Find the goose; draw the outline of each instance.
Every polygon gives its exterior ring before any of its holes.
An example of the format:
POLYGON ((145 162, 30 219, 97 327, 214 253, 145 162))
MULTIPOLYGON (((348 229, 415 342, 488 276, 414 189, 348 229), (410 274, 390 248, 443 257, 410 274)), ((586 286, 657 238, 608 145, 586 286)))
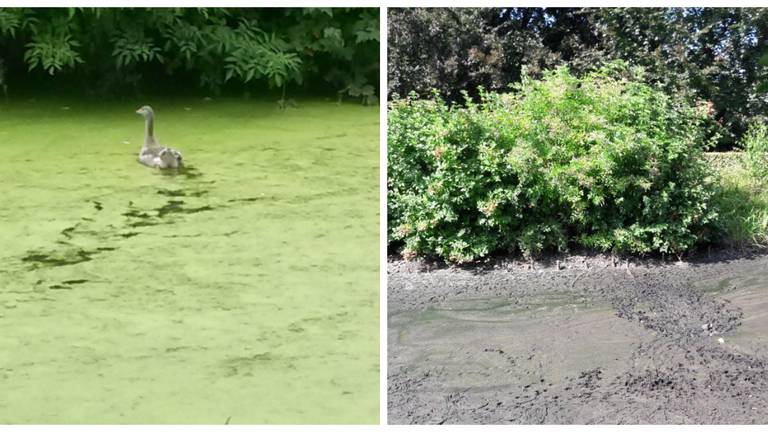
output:
POLYGON ((150 106, 146 105, 136 110, 136 113, 142 115, 145 119, 145 140, 139 155, 139 161, 144 164, 151 167, 155 167, 163 169, 168 168, 177 168, 182 166, 182 156, 180 152, 172 148, 161 146, 155 138, 153 133, 154 123, 154 111, 150 106))

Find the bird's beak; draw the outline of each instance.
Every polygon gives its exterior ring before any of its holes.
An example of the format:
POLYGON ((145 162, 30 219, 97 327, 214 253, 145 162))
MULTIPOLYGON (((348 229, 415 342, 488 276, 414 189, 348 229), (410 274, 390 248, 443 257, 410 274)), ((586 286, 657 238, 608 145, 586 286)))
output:
POLYGON ((139 109, 138 108, 135 112, 135 113, 140 114, 142 114, 141 110, 139 109))

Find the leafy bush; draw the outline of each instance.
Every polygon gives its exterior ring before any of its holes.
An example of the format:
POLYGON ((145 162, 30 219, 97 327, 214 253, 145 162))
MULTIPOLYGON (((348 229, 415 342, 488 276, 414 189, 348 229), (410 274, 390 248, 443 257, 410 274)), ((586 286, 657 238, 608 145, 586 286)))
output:
POLYGON ((717 215, 710 202, 714 191, 702 155, 708 144, 701 126, 710 113, 705 105, 694 107, 679 103, 643 83, 642 71, 616 62, 578 79, 564 67, 545 73, 543 80, 523 79, 510 95, 480 91, 480 102, 476 104, 467 96, 464 106, 449 106, 436 94, 429 100, 418 100, 414 94, 405 99, 395 99, 389 104, 388 147, 388 238, 390 245, 402 247, 403 256, 434 255, 455 262, 471 261, 499 251, 519 252, 528 257, 547 249, 564 250, 573 245, 608 251, 680 253, 707 237, 717 215))
POLYGON ((143 83, 161 80, 176 84, 180 78, 197 80, 196 85, 217 94, 228 84, 247 86, 257 83, 284 90, 289 85, 320 85, 357 98, 365 103, 375 102, 374 87, 379 78, 379 11, 372 8, 47 8, 0 8, 0 55, 8 72, 4 84, 12 88, 23 81, 35 85, 56 75, 101 93, 114 93, 121 86, 136 89, 143 83))
POLYGON ((710 126, 717 131, 720 149, 731 149, 754 117, 764 115, 768 108, 768 44, 768 8, 713 7, 659 8, 388 8, 388 94, 408 95, 412 90, 424 96, 436 87, 449 102, 462 102, 461 89, 467 89, 474 98, 478 85, 494 91, 505 91, 507 83, 519 81, 524 66, 535 76, 544 70, 564 64, 577 73, 589 71, 606 59, 620 59, 646 68, 646 82, 660 86, 670 95, 712 101, 714 113, 710 126))
POLYGON ((754 122, 749 128, 738 144, 744 152, 743 159, 743 163, 752 176, 762 180, 768 179, 768 126, 762 122, 754 122))

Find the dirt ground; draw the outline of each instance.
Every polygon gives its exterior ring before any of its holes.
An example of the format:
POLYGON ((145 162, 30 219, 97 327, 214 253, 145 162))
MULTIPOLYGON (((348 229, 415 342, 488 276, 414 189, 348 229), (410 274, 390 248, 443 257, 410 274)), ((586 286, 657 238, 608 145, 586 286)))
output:
POLYGON ((469 268, 450 268, 392 260, 389 264, 388 311, 388 412, 390 424, 490 424, 511 423, 534 424, 657 424, 768 423, 768 254, 735 255, 722 253, 685 262, 626 261, 594 256, 554 257, 547 262, 531 264, 511 261, 497 261, 469 268))

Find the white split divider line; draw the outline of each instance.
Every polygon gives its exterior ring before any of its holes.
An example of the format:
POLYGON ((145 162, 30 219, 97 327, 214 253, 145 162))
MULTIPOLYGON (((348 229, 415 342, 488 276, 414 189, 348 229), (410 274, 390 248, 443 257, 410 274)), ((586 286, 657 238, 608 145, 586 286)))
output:
POLYGON ((387 8, 380 8, 380 15, 380 147, 380 189, 380 253, 379 285, 380 303, 380 312, 379 316, 380 330, 379 340, 380 344, 380 423, 387 424, 387 369, 388 365, 387 336, 387 224, 387 100, 387 69, 386 64, 387 54, 387 8))

